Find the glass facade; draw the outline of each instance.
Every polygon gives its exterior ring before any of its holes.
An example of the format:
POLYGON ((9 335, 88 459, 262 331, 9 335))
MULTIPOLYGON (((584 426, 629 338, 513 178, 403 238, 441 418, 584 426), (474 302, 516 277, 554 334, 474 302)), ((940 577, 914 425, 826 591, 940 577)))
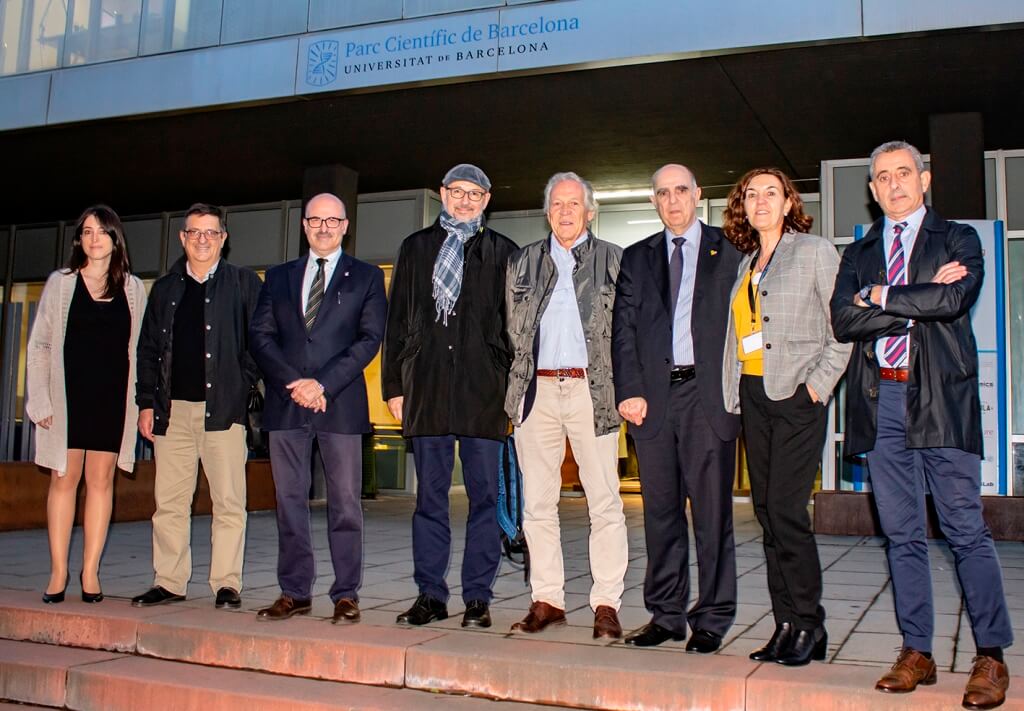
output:
POLYGON ((141 54, 145 55, 217 45, 220 41, 223 0, 145 0, 142 21, 141 54))
POLYGON ((302 33, 306 31, 309 0, 224 0, 224 18, 221 36, 221 42, 225 44, 302 33))
POLYGON ((349 0, 345 2, 338 2, 334 0, 309 0, 309 31, 315 31, 355 25, 403 19, 403 0, 349 0))
POLYGON ((1012 413, 1011 434, 1024 434, 1024 359, 1018 355, 1024 353, 1024 240, 1010 240, 1007 252, 1009 304, 1009 315, 1008 324, 1010 353, 1014 356, 1010 358, 1012 390, 1010 394, 1010 400, 1012 404, 1012 413))
POLYGON ((68 66, 133 57, 138 55, 141 19, 142 0, 70 0, 68 7, 69 17, 64 50, 64 66, 68 66))
POLYGON ((66 4, 62 2, 51 2, 47 0, 4 0, 0 5, 0 75, 4 75, 52 69, 60 66, 63 50, 67 16, 66 4))

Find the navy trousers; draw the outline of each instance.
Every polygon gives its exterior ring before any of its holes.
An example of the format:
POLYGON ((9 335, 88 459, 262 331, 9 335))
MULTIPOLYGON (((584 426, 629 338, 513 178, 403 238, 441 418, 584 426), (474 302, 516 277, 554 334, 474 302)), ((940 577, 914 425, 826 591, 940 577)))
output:
POLYGON ((446 578, 451 556, 451 533, 449 517, 449 492, 454 464, 455 443, 458 439, 464 481, 469 501, 469 511, 462 568, 462 597, 465 602, 476 601, 491 602, 492 588, 500 563, 500 535, 496 512, 498 466, 501 441, 449 435, 413 437, 414 457, 418 480, 417 503, 413 519, 414 579, 420 592, 447 603, 449 594, 446 578))
POLYGON ((737 603, 737 578, 733 529, 732 486, 735 470, 736 440, 723 441, 716 436, 702 410, 695 380, 671 385, 669 406, 658 434, 651 439, 636 439, 644 511, 645 537, 648 560, 643 590, 645 606, 652 614, 652 622, 681 635, 687 634, 687 626, 724 636, 734 622, 737 603), (686 610, 690 592, 689 541, 686 507, 687 499, 691 505, 698 570, 698 597, 690 611, 686 610))
POLYGON ((313 439, 317 440, 323 460, 326 484, 328 539, 335 580, 329 592, 332 603, 346 597, 357 601, 362 572, 362 520, 361 498, 362 476, 362 436, 358 434, 342 434, 318 431, 308 427, 300 429, 270 431, 270 454, 277 506, 276 512, 279 536, 278 579, 282 594, 298 599, 311 599, 316 572, 310 522, 309 495, 311 480, 311 462, 313 439))
POLYGON ((879 391, 877 436, 874 449, 867 455, 871 484, 883 531, 888 540, 888 558, 893 586, 897 619, 905 646, 924 652, 932 652, 934 617, 926 529, 925 484, 931 492, 942 530, 954 556, 957 575, 971 622, 976 645, 982 647, 1007 647, 1012 643, 1013 635, 1004 595, 1001 570, 990 532, 983 520, 980 496, 980 457, 955 448, 907 449, 906 444, 906 384, 882 380, 879 391))

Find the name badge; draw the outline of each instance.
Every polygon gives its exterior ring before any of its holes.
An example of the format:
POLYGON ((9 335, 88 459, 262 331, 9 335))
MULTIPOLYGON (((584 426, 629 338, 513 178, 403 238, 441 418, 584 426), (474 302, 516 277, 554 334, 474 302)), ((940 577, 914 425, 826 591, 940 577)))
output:
POLYGON ((751 354, 762 349, 762 331, 757 331, 741 339, 741 346, 745 355, 751 354))

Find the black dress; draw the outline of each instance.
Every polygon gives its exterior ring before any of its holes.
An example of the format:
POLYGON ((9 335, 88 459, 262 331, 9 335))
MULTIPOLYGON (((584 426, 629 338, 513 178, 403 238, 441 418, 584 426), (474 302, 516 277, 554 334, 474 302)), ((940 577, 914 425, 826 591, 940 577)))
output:
POLYGON ((129 369, 129 348, 131 328, 131 316, 125 292, 121 289, 110 302, 95 301, 79 274, 69 311, 64 342, 64 363, 67 411, 67 448, 119 453, 123 434, 129 369))

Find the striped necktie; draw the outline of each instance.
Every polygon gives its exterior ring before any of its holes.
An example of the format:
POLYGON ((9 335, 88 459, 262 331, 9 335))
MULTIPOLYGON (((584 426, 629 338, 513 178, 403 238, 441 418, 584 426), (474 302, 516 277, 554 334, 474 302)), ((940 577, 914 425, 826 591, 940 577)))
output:
MULTIPOLYGON (((904 250, 902 245, 901 236, 907 225, 907 221, 893 225, 893 240, 888 260, 887 276, 889 286, 900 286, 906 284, 906 268, 904 250)), ((908 336, 888 336, 883 343, 883 354, 888 364, 893 368, 906 367, 908 350, 908 336)))
POLYGON ((307 332, 311 330, 315 322, 318 311, 322 303, 324 294, 325 266, 328 260, 325 257, 316 259, 318 267, 312 285, 311 285, 304 316, 304 321, 307 332))

